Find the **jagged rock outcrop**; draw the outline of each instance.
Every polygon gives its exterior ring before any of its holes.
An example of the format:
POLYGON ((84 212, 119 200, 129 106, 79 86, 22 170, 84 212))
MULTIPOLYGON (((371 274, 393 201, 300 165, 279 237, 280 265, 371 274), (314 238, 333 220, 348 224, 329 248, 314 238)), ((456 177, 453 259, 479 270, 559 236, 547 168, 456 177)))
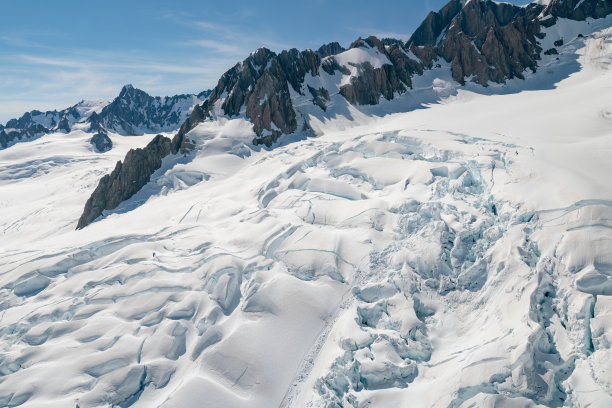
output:
MULTIPOLYGON (((242 62, 236 65, 223 75, 202 108, 205 118, 220 113, 233 117, 244 112, 246 116, 253 124, 253 129, 257 136, 254 140, 254 144, 264 144, 269 146, 276 141, 281 134, 287 134, 296 131, 298 126, 297 115, 291 100, 291 90, 302 95, 311 94, 313 103, 325 111, 330 92, 322 88, 311 89, 304 85, 307 74, 316 77, 320 75, 320 69, 330 75, 340 72, 344 75, 351 75, 351 70, 337 61, 333 55, 346 51, 337 43, 330 43, 315 51, 310 50, 300 51, 293 49, 277 54, 265 48, 259 49, 242 62), (219 105, 220 112, 214 112, 215 103, 219 105)), ((363 40, 359 40, 352 44, 351 48, 363 47, 374 48, 393 63, 376 68, 366 62, 357 66, 358 74, 351 78, 351 82, 343 87, 340 91, 351 103, 364 104, 377 104, 381 96, 391 100, 396 92, 405 92, 411 85, 410 76, 415 73, 422 73, 425 66, 407 55, 400 42, 393 42, 386 46, 373 36, 363 40)))
POLYGON ((88 131, 91 132, 96 132, 102 133, 106 132, 102 124, 102 120, 99 114, 95 112, 94 111, 88 119, 89 127, 88 131))
MULTIPOLYGON (((554 6, 561 0, 554 0, 549 6, 534 3, 521 6, 487 0, 452 0, 438 12, 431 12, 406 43, 397 40, 372 37, 357 40, 349 47, 348 52, 358 47, 373 51, 381 57, 376 65, 367 60, 347 61, 344 48, 338 43, 325 44, 316 51, 306 50, 301 52, 294 49, 277 54, 264 48, 258 50, 224 74, 203 107, 204 118, 222 114, 232 117, 243 114, 252 122, 256 137, 253 143, 271 145, 282 134, 292 133, 297 130, 300 116, 292 104, 291 92, 311 96, 313 104, 326 111, 330 102, 322 88, 305 82, 307 75, 318 77, 323 72, 334 77, 338 73, 349 77, 336 89, 326 89, 328 96, 338 93, 353 105, 376 105, 383 98, 389 100, 412 89, 412 78, 435 66, 440 66, 440 58, 450 63, 453 79, 462 84, 469 80, 485 86, 492 82, 501 83, 513 78, 522 78, 526 70, 535 71, 543 51, 540 45, 543 12, 569 13, 568 5, 554 6)), ((598 16, 609 13, 608 6, 594 0, 584 0, 575 8, 598 16)))
POLYGON ((49 132, 47 128, 39 124, 34 124, 24 128, 5 128, 0 131, 0 147, 5 148, 14 143, 18 141, 21 141, 41 136, 49 132))
POLYGON ((106 133, 96 133, 90 140, 90 142, 94 148, 96 152, 103 153, 108 151, 112 149, 112 142, 106 133))
POLYGON ((425 67, 421 62, 411 58, 402 47, 401 43, 392 43, 385 45, 377 38, 372 36, 365 39, 360 39, 351 44, 350 49, 362 47, 375 50, 391 63, 376 67, 367 61, 358 65, 354 65, 357 69, 357 74, 351 77, 350 83, 341 87, 340 92, 350 103, 362 105, 374 105, 379 103, 381 96, 388 100, 393 99, 396 93, 404 93, 412 86, 411 77, 415 74, 421 74, 425 67))
POLYGON ((552 0, 546 7, 543 13, 544 16, 550 16, 554 18, 566 18, 574 20, 582 21, 588 18, 602 18, 612 13, 612 1, 608 0, 552 0))
POLYGON ((283 133, 293 133, 297 128, 296 115, 291 102, 290 85, 296 90, 300 89, 306 73, 311 72, 316 76, 321 59, 318 53, 308 50, 301 52, 294 49, 277 54, 265 48, 260 48, 241 63, 237 64, 223 75, 203 106, 204 117, 210 116, 214 104, 221 100, 221 108, 224 114, 230 116, 238 116, 244 107, 247 118, 253 123, 253 127, 257 137, 253 143, 270 145, 283 133))
POLYGON ((451 63, 452 78, 463 85, 467 79, 485 86, 490 82, 502 83, 511 78, 523 78, 523 72, 527 69, 536 70, 542 49, 538 45, 537 36, 540 31, 539 15, 544 7, 533 3, 522 7, 506 3, 499 3, 491 1, 470 1, 462 5, 461 1, 453 0, 438 13, 431 13, 416 31, 406 45, 411 51, 420 46, 432 47, 437 55, 451 63))
POLYGON ((332 42, 321 46, 318 50, 319 55, 323 58, 333 55, 334 55, 338 54, 346 50, 345 48, 341 46, 338 42, 332 42))
POLYGON ((122 202, 128 199, 138 192, 149 181, 152 174, 161 167, 163 158, 172 152, 172 140, 161 135, 157 135, 146 147, 130 150, 123 161, 118 161, 112 173, 104 176, 87 202, 83 212, 78 222, 77 229, 82 229, 101 215, 106 210, 111 210, 115 208, 122 202))
POLYGON ((321 87, 317 89, 307 85, 309 91, 313 98, 312 100, 314 104, 320 107, 324 112, 328 108, 326 104, 330 99, 329 91, 325 88, 321 87))
POLYGON ((162 160, 171 154, 187 154, 193 149, 194 145, 185 135, 204 119, 202 107, 196 104, 190 116, 183 124, 172 140, 161 135, 157 135, 145 148, 131 149, 126 155, 123 161, 118 161, 112 173, 103 176, 98 185, 86 203, 84 210, 77 225, 77 229, 81 229, 88 225, 101 215, 103 211, 115 209, 120 203, 130 198, 149 182, 153 173, 161 167, 162 160))
MULTIPOLYGON (((154 97, 139 89, 135 88, 131 85, 125 85, 119 95, 111 103, 104 107, 96 118, 96 123, 108 130, 125 135, 137 135, 174 130, 186 119, 194 105, 200 102, 197 95, 177 95, 170 97, 154 97)), ((92 125, 91 128, 98 130, 97 126, 92 125)))
POLYGON ((438 39, 443 32, 450 24, 455 16, 460 12, 465 2, 461 0, 452 0, 439 11, 437 12, 430 12, 413 34, 407 43, 407 48, 411 48, 411 46, 415 46, 419 47, 428 45, 433 46, 437 45, 438 39))

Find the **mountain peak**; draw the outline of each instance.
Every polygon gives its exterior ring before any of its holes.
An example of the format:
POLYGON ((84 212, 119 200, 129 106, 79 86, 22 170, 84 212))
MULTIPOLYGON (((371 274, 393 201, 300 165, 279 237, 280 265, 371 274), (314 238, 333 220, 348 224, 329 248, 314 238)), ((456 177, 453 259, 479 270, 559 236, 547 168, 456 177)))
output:
POLYGON ((134 87, 132 84, 127 84, 122 87, 122 88, 118 96, 115 100, 127 99, 135 97, 135 96, 147 98, 152 98, 149 94, 142 90, 134 87))

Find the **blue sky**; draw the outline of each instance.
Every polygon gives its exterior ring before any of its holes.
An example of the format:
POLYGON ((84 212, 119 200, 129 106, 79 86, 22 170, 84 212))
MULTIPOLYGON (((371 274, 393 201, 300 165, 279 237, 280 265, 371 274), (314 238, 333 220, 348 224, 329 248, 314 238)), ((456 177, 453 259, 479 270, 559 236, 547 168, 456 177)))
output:
MULTIPOLYGON (((407 39, 430 10, 439 10, 448 0, 402 1, 333 0, 209 1, 204 0, 146 1, 113 0, 93 1, 4 0, 0 4, 0 11, 3 17, 0 27, 0 124, 31 109, 45 110, 62 109, 83 99, 107 99, 115 97, 123 84, 130 83, 154 95, 169 95, 179 93, 196 93, 215 86, 220 75, 255 49, 263 45, 275 51, 289 48, 314 49, 327 42, 337 41, 346 47, 358 37, 367 35, 390 36, 407 39)), ((515 4, 524 4, 528 1, 514 0, 515 4)))

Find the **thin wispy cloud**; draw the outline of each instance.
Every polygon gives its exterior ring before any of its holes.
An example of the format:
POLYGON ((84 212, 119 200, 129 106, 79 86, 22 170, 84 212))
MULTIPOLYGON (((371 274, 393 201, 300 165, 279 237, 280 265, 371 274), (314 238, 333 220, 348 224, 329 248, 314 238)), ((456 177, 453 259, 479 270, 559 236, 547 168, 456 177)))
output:
POLYGON ((185 92, 197 93, 216 83, 220 73, 232 66, 236 62, 234 58, 206 58, 194 57, 182 65, 168 61, 146 58, 128 53, 84 50, 56 50, 57 56, 43 56, 25 53, 0 56, 0 123, 4 123, 9 119, 30 110, 62 109, 84 99, 114 98, 124 84, 131 83, 154 95, 169 95, 185 92), (2 63, 10 61, 11 65, 2 63))
POLYGON ((261 29, 256 32, 252 32, 248 29, 248 25, 234 25, 220 24, 208 21, 198 20, 199 21, 188 22, 185 24, 193 24, 193 27, 198 29, 203 33, 214 38, 213 40, 194 40, 195 44, 198 41, 211 41, 217 44, 224 44, 225 46, 234 48, 243 58, 247 56, 244 54, 250 52, 260 47, 267 47, 277 51, 293 48, 295 45, 275 40, 272 38, 278 38, 279 34, 271 33, 267 36, 261 34, 261 29))
POLYGON ((202 40, 191 40, 179 43, 178 44, 179 46, 194 47, 200 47, 208 49, 218 53, 223 54, 235 56, 244 55, 246 51, 245 47, 240 46, 232 44, 227 41, 223 41, 200 39, 202 40))

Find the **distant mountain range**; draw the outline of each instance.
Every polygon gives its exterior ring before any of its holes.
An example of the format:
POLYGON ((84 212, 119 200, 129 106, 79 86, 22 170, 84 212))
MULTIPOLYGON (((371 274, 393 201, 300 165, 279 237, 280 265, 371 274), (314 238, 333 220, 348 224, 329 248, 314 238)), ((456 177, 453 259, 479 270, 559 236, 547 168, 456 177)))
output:
MULTIPOLYGON (((536 2, 521 6, 487 0, 452 0, 439 11, 430 13, 406 43, 393 39, 379 39, 373 36, 353 42, 347 50, 337 43, 326 44, 316 51, 291 49, 277 54, 266 48, 260 48, 225 73, 203 103, 196 105, 173 139, 155 138, 146 148, 129 153, 123 163, 103 179, 86 204, 77 228, 83 228, 107 210, 129 198, 145 185, 166 155, 188 152, 194 144, 186 135, 199 123, 209 118, 245 116, 253 125, 255 145, 263 144, 269 147, 281 136, 301 130, 312 133, 311 118, 330 120, 349 105, 377 105, 383 100, 392 100, 412 90, 414 80, 429 71, 449 69, 452 79, 462 85, 471 82, 487 87, 490 83, 503 83, 514 78, 523 79, 526 71, 536 72, 543 56, 553 57, 563 42, 563 38, 554 40, 553 47, 544 49, 543 44, 550 42, 544 30, 557 24, 560 18, 578 20, 604 17, 612 12, 612 2, 596 0, 552 0, 548 3, 536 2)), ((114 129, 121 128, 118 114, 113 114, 113 119, 104 123, 114 129)), ((106 112, 115 112, 115 108, 107 108, 106 112)), ((125 88, 120 96, 129 93, 125 88)))
POLYGON ((75 105, 60 111, 51 111, 43 112, 35 110, 26 113, 18 119, 9 120, 5 126, 0 125, 0 148, 5 148, 15 143, 37 137, 54 132, 63 132, 67 133, 74 129, 80 129, 86 131, 93 131, 104 134, 109 131, 125 135, 141 135, 147 133, 168 132, 176 130, 186 119, 195 105, 203 102, 209 95, 211 91, 204 91, 197 95, 183 94, 167 97, 154 97, 139 89, 135 88, 131 85, 126 85, 114 100, 81 101, 75 105))

